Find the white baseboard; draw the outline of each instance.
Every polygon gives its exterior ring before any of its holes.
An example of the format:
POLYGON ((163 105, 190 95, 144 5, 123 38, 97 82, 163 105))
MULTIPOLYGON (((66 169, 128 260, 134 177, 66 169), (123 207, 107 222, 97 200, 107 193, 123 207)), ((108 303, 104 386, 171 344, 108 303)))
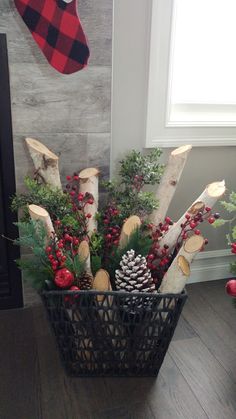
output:
POLYGON ((230 263, 235 260, 235 256, 231 253, 230 249, 220 249, 222 250, 206 251, 199 253, 192 265, 191 270, 191 276, 187 283, 192 283, 208 281, 229 278, 234 274, 230 273, 230 263))

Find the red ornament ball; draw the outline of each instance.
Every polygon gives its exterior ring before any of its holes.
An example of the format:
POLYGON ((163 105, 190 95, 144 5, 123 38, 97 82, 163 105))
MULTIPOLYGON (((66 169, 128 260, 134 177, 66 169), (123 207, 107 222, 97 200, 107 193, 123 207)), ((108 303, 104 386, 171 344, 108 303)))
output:
POLYGON ((231 279, 233 280, 229 280, 226 285, 226 292, 231 296, 236 298, 236 279, 231 279))
POLYGON ((66 268, 61 268, 63 269, 59 269, 55 274, 54 281, 57 286, 58 287, 63 289, 70 288, 72 285, 74 281, 74 275, 66 268))

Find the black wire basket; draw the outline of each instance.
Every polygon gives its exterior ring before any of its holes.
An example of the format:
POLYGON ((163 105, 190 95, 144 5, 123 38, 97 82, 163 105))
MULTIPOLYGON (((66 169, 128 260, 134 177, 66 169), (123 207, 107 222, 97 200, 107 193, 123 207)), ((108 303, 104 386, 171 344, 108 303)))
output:
POLYGON ((43 291, 42 298, 48 313, 49 320, 55 334, 62 360, 68 373, 75 376, 157 376, 171 340, 187 296, 185 291, 180 294, 159 294, 119 292, 115 291, 107 292, 100 292, 92 291, 43 291))

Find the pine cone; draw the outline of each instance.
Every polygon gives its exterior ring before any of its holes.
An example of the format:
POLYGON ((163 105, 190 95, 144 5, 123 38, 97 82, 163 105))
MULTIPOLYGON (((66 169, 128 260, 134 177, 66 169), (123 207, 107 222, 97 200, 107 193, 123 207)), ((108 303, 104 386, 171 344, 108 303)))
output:
POLYGON ((90 290, 92 287, 92 275, 88 274, 89 273, 84 273, 78 280, 78 287, 82 290, 90 290))
POLYGON ((150 293, 155 291, 155 285, 151 275, 151 272, 147 266, 147 262, 145 258, 140 255, 135 256, 135 251, 131 249, 124 254, 120 263, 121 269, 117 269, 115 273, 116 286, 117 290, 122 290, 130 292, 150 292, 150 293))

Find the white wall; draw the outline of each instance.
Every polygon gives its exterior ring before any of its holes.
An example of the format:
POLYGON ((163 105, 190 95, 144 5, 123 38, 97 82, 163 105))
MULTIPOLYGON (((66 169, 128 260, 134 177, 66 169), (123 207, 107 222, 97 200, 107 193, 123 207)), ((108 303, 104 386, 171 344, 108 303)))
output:
MULTIPOLYGON (((112 116, 112 142, 111 165, 112 173, 115 173, 118 160, 131 149, 142 149, 144 142, 145 119, 148 69, 149 43, 150 18, 151 0, 114 0, 114 24, 113 47, 113 93, 112 116)), ((207 183, 217 180, 225 179, 229 191, 236 188, 236 172, 235 168, 236 154, 236 147, 209 147, 205 148, 195 148, 191 153, 169 212, 170 216, 177 219, 200 193, 207 183)), ((221 250, 227 248, 225 236, 227 229, 223 228, 216 230, 208 225, 202 230, 209 239, 208 251, 220 251, 217 255, 221 255, 221 250)), ((170 149, 164 149, 163 160, 167 159, 170 149)))

